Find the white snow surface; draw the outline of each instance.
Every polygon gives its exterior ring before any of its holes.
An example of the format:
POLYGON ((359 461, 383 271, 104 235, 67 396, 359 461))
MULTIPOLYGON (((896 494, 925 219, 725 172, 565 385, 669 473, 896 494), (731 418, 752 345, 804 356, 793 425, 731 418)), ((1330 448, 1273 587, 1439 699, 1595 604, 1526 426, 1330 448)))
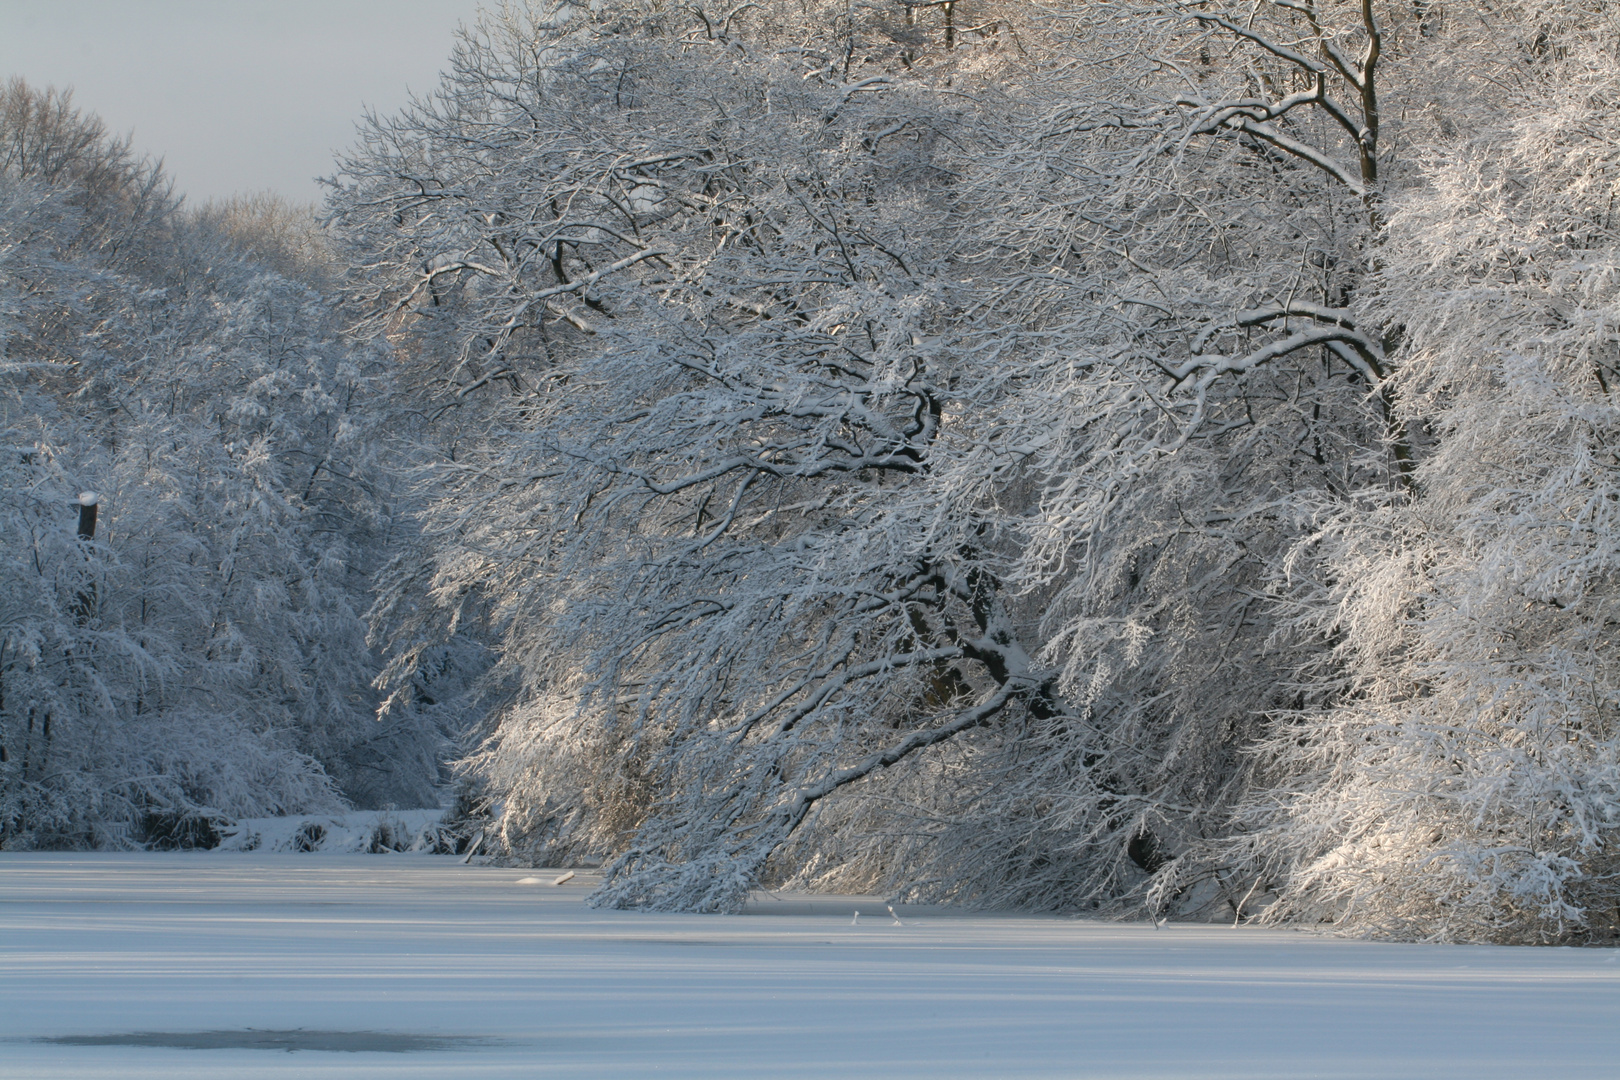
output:
POLYGON ((270 1078, 762 1077, 1367 1078, 1615 1077, 1620 1059, 1620 951, 1376 944, 1252 927, 1128 924, 898 907, 900 926, 874 897, 762 896, 741 916, 690 916, 589 909, 581 901, 598 877, 586 869, 558 886, 559 872, 467 865, 440 855, 276 854, 239 853, 0 854, 0 1075, 4 1080, 270 1078), (413 1053, 63 1045, 34 1040, 62 1036, 249 1030, 391 1033, 480 1039, 413 1053))

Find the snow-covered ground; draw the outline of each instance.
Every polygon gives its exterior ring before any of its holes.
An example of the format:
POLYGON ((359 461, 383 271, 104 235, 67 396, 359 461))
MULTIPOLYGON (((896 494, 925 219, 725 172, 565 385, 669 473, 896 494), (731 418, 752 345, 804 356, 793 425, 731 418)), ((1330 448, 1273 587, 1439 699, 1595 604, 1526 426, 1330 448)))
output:
POLYGON ((487 868, 426 854, 308 856, 260 851, 238 854, 0 854, 0 1077, 192 1080, 250 1078, 812 1077, 1359 1078, 1605 1078, 1620 1075, 1620 951, 1381 945, 1246 928, 1128 925, 1073 920, 900 910, 901 926, 869 898, 764 898, 744 916, 678 916, 591 910, 581 903, 593 875, 487 868), (61 1044, 39 1038, 147 1035, 144 1045, 61 1044), (321 1045, 295 1053, 238 1048, 245 1039, 267 1046, 321 1045), (188 1041, 202 1050, 149 1044, 188 1041))

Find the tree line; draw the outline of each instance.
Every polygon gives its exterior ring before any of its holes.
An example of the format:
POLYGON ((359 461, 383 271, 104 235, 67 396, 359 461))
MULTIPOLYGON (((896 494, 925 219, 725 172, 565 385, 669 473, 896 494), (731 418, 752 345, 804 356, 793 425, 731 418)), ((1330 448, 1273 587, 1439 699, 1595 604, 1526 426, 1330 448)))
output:
POLYGON ((770 0, 723 9, 642 4, 503 6, 460 35, 441 85, 395 116, 370 116, 336 168, 318 227, 255 203, 183 213, 152 166, 97 130, 81 165, 26 166, 25 135, 3 168, 8 523, 4 682, 5 826, 16 837, 131 838, 180 808, 255 809, 417 795, 454 742, 461 812, 505 858, 538 864, 606 857, 598 904, 732 911, 759 885, 861 890, 953 903, 1317 923, 1398 937, 1559 942, 1614 934, 1620 801, 1612 627, 1616 343, 1612 307, 1616 11, 1607 1, 1462 5, 1411 2, 794 4, 770 0), (91 481, 108 493, 106 539, 78 540, 65 507, 91 481))

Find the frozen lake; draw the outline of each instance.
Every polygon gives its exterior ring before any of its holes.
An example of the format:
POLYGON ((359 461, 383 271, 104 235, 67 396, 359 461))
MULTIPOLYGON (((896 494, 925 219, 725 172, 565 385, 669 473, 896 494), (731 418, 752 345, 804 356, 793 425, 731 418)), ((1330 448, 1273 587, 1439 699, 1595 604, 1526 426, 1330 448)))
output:
POLYGON ((744 916, 678 916, 591 910, 581 903, 590 875, 553 887, 557 872, 485 868, 427 855, 246 854, 0 854, 0 1078, 298 1078, 763 1077, 1368 1078, 1614 1077, 1620 1064, 1620 951, 1381 945, 1246 928, 1126 925, 1067 919, 900 911, 900 926, 869 899, 766 897, 744 916))

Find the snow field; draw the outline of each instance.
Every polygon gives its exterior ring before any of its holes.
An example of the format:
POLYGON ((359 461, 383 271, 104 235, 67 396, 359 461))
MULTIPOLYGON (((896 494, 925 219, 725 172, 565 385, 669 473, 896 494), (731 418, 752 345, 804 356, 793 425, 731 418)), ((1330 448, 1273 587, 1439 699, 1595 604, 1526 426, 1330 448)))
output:
POLYGON ((1252 928, 1135 924, 899 908, 899 926, 873 897, 761 897, 741 916, 658 915, 590 909, 580 902, 597 878, 587 870, 556 886, 560 872, 481 867, 429 855, 235 853, 0 855, 0 1077, 5 1080, 269 1078, 762 1077, 1361 1078, 1613 1077, 1620 1057, 1620 951, 1383 945, 1252 928), (46 1037, 249 1030, 453 1036, 446 1049, 396 1053, 61 1045, 32 1041, 46 1037))

